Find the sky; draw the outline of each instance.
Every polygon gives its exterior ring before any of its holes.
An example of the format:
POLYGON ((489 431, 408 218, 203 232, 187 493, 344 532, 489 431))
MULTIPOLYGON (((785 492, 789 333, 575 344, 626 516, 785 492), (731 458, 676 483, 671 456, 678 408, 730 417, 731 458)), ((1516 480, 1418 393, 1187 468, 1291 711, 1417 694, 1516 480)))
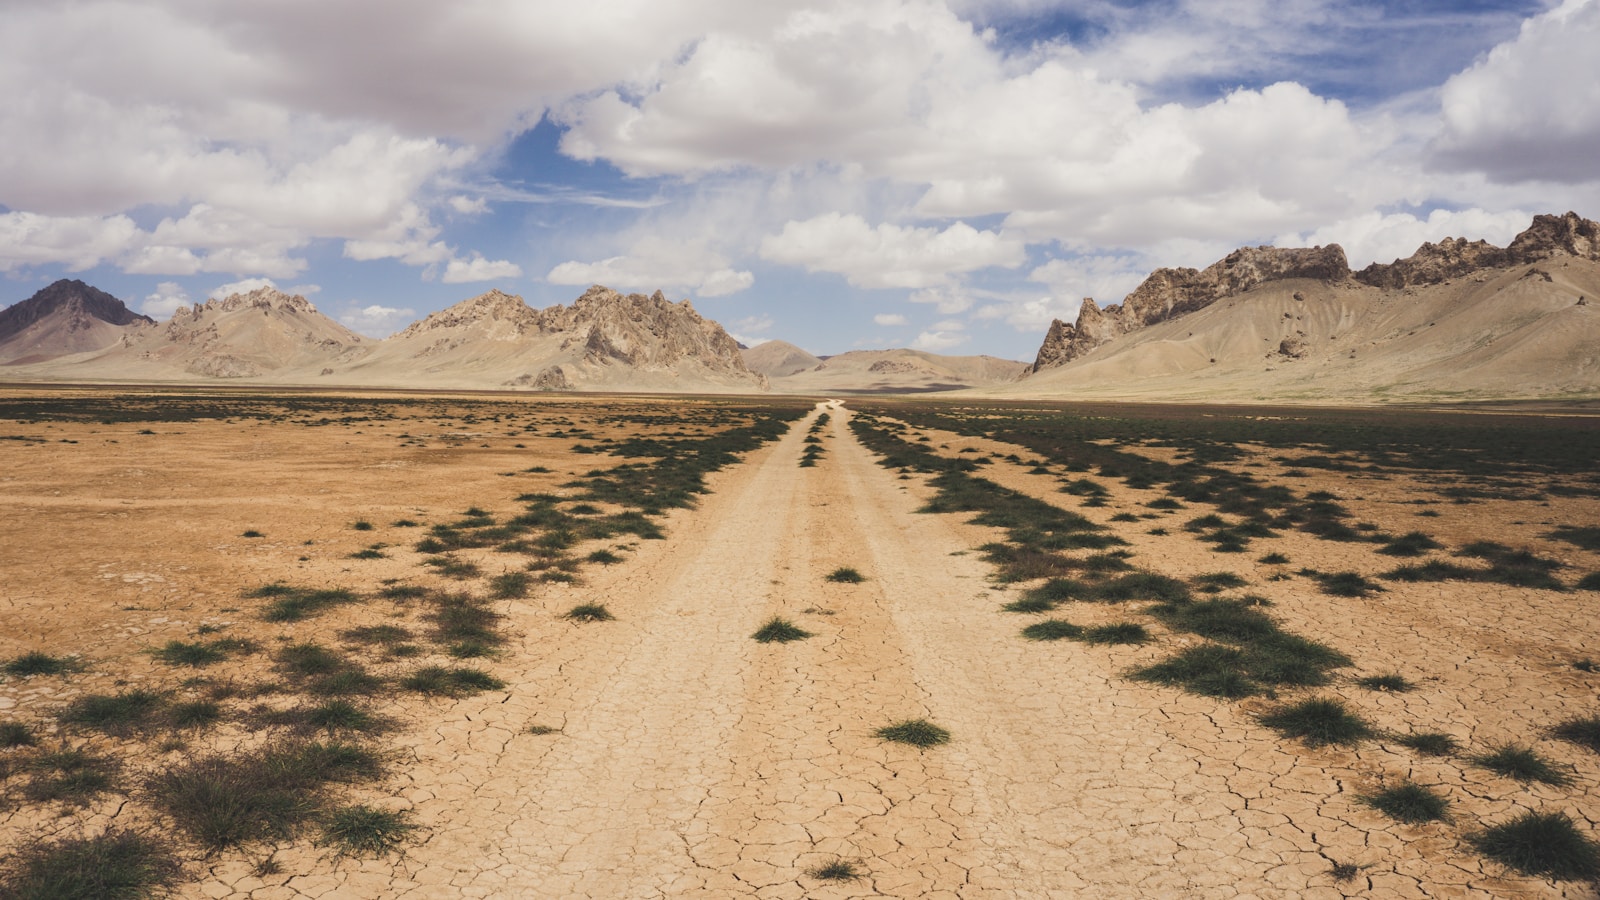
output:
POLYGON ((1116 303, 1157 266, 1206 266, 1238 246, 1342 244, 1355 268, 1408 255, 1422 242, 1457 235, 1504 245, 1538 213, 1600 214, 1600 0, 1152 0, 860 0, 757 3, 723 0, 4 0, 0 23, 0 306, 19 301, 59 278, 81 278, 161 321, 181 306, 266 284, 307 296, 320 310, 362 333, 382 337, 429 313, 497 287, 538 307, 571 302, 591 284, 686 299, 747 344, 782 338, 821 355, 888 346, 1031 360, 1052 318, 1073 319, 1083 297, 1116 303))

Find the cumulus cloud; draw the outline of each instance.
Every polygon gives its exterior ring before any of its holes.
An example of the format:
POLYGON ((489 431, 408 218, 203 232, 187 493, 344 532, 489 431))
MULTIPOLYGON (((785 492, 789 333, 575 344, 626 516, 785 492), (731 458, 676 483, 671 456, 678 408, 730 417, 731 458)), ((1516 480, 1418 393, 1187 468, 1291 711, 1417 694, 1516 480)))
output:
POLYGON ((384 306, 380 304, 373 304, 339 315, 339 321, 350 329, 366 336, 382 338, 394 333, 414 319, 417 314, 414 309, 384 306))
POLYGON ((775 323, 771 316, 763 315, 756 315, 743 318, 732 323, 728 333, 738 342, 748 347, 754 347, 773 339, 761 333, 770 330, 775 323))
POLYGON ((934 352, 946 350, 959 346, 969 340, 969 336, 961 332, 932 330, 921 332, 910 344, 912 349, 934 352))
POLYGON ((1593 0, 1566 0, 1560 6, 1524 22, 1518 37, 1494 48, 1484 59, 1447 81, 1441 92, 1443 130, 1435 143, 1436 159, 1444 166, 1482 171, 1497 182, 1541 180, 1572 183, 1600 181, 1595 148, 1600 145, 1600 53, 1600 3, 1593 0))
POLYGON ((138 242, 140 231, 132 219, 122 215, 107 217, 58 217, 15 211, 0 215, 0 271, 11 271, 19 267, 54 263, 65 265, 69 271, 81 271, 96 266, 103 260, 124 254, 138 242))
POLYGON ((1281 235, 1273 242, 1279 246, 1307 246, 1337 243, 1344 249, 1352 267, 1358 269, 1372 262, 1386 263, 1409 256, 1424 242, 1437 242, 1447 237, 1464 237, 1505 246, 1531 223, 1532 213, 1515 210, 1493 214, 1480 209, 1455 210, 1434 210, 1423 220, 1410 213, 1367 213, 1334 223, 1307 233, 1281 235))
POLYGON ((872 318, 875 324, 881 326, 902 326, 908 324, 908 320, 904 315, 898 314, 877 314, 872 318))
POLYGON ((161 282, 151 294, 147 295, 140 307, 140 311, 146 315, 159 319, 170 318, 178 309, 186 307, 191 303, 190 297, 177 282, 161 282))
POLYGON ((934 227, 906 227, 883 222, 873 228, 860 215, 829 213, 807 220, 788 222, 779 234, 766 237, 761 243, 760 256, 770 261, 844 275, 851 285, 872 288, 928 288, 952 283, 952 276, 990 267, 1016 267, 1026 256, 1022 242, 994 231, 980 231, 961 221, 940 230, 934 227))
POLYGON ((276 284, 271 278, 249 278, 217 286, 208 295, 208 299, 223 299, 238 294, 246 294, 264 288, 278 289, 276 284))
POLYGON ((556 265, 545 277, 551 283, 569 285, 603 284, 617 290, 655 291, 687 291, 702 297, 726 296, 748 289, 756 281, 752 272, 732 268, 727 257, 711 248, 706 241, 683 241, 653 236, 640 239, 624 254, 589 263, 571 260, 556 265))
POLYGON ((506 280, 518 278, 523 274, 520 266, 506 260, 488 260, 478 254, 473 254, 469 260, 451 259, 447 265, 441 281, 448 284, 477 282, 495 280, 506 280))

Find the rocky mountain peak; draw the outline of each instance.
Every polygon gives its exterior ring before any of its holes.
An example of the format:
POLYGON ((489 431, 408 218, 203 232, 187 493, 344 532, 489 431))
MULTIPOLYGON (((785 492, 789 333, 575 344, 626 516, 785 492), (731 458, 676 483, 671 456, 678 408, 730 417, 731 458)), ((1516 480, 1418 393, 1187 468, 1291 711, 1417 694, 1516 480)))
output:
POLYGON ((1600 223, 1581 217, 1571 210, 1563 215, 1537 215, 1529 228, 1514 239, 1506 250, 1513 264, 1521 264, 1564 255, 1600 261, 1600 223))
POLYGON ((1191 268, 1162 268, 1156 270, 1120 303, 1100 308, 1091 297, 1084 299, 1075 324, 1054 320, 1030 372, 1035 372, 1069 362, 1120 335, 1210 306, 1216 302, 1268 282, 1292 279, 1312 279, 1325 282, 1342 281, 1350 276, 1346 254, 1338 244, 1308 248, 1280 248, 1265 246, 1241 248, 1201 271, 1191 268))
POLYGON ((454 331, 478 326, 475 330, 489 332, 486 336, 498 339, 514 339, 539 330, 539 314, 527 306, 522 297, 492 289, 487 292, 432 314, 406 328, 400 335, 415 336, 436 331, 454 331))
POLYGON ((0 342, 6 341, 33 325, 53 316, 62 318, 65 330, 69 332, 83 332, 98 323, 120 326, 139 324, 155 324, 152 318, 130 311, 123 302, 112 295, 78 280, 61 279, 45 287, 26 300, 17 303, 0 311, 0 342))

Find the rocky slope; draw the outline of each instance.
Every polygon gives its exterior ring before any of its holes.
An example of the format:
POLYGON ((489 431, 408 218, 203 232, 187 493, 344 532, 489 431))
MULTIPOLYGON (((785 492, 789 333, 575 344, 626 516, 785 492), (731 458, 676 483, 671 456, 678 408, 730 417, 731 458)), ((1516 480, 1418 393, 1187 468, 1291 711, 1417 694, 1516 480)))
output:
POLYGON ((120 300, 81 281, 62 279, 42 289, 29 298, 0 311, 0 364, 27 364, 67 355, 96 351, 116 344, 128 331, 155 325, 154 319, 130 311, 120 300))
POLYGON ((1426 244, 1409 258, 1349 273, 1337 246, 1304 251, 1257 248, 1241 251, 1205 270, 1164 270, 1154 274, 1121 305, 1101 310, 1087 303, 1076 325, 1054 322, 1028 379, 1001 392, 1028 396, 1368 402, 1390 399, 1600 396, 1600 225, 1569 212, 1563 216, 1540 216, 1506 248, 1457 239, 1426 244), (1251 270, 1236 278, 1243 262, 1251 270))
POLYGON ((1441 283, 1486 269, 1503 269, 1556 257, 1600 260, 1600 225, 1570 212, 1563 215, 1541 215, 1505 249, 1483 242, 1452 238, 1422 245, 1411 257, 1388 264, 1374 264, 1352 274, 1343 251, 1337 244, 1312 248, 1243 247, 1203 270, 1162 268, 1155 271, 1120 303, 1100 308, 1092 298, 1085 298, 1075 323, 1053 320, 1030 371, 1037 372, 1064 365, 1125 334, 1200 310, 1265 283, 1301 280, 1333 285, 1351 280, 1363 285, 1390 290, 1441 283))
POLYGON ((534 311, 521 298, 494 290, 433 314, 378 344, 367 354, 336 367, 330 379, 349 384, 386 384, 408 376, 432 386, 556 390, 709 391, 716 392, 765 390, 765 378, 747 369, 736 343, 718 323, 702 318, 688 300, 673 304, 662 295, 623 294, 595 285, 572 303, 534 311))

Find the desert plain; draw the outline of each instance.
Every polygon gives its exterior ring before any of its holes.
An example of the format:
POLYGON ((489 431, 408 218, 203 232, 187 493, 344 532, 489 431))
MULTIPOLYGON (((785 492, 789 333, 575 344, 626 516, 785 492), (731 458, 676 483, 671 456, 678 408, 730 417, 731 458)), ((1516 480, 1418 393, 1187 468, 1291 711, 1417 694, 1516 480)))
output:
POLYGON ((1581 858, 1600 821, 1600 419, 1590 407, 1368 410, 947 400, 437 394, 127 387, 11 388, 0 395, 0 846, 7 850, 0 896, 22 896, 62 859, 119 858, 150 885, 182 897, 1597 897, 1581 858), (1530 819, 1552 828, 1518 867, 1507 825, 1530 819), (1576 834, 1576 856, 1539 855, 1576 834))

